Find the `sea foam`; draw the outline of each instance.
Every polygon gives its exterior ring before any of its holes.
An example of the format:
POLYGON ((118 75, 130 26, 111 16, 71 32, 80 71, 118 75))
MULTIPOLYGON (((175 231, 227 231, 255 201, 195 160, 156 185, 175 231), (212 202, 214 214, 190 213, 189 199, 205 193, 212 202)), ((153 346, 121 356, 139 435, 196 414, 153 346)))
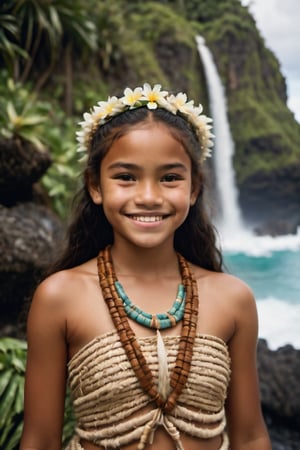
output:
POLYGON ((222 235, 220 231, 220 244, 223 252, 230 254, 245 254, 251 256, 272 256, 273 252, 286 250, 291 251, 296 251, 300 249, 300 227, 299 227, 296 234, 292 234, 279 236, 271 236, 267 235, 263 236, 256 236, 253 232, 245 230, 245 231, 232 232, 231 234, 222 235))
POLYGON ((300 304, 291 303, 270 297, 269 298, 263 299, 257 301, 257 306, 259 321, 259 337, 267 340, 269 348, 274 350, 287 344, 291 344, 295 348, 300 349, 300 304))

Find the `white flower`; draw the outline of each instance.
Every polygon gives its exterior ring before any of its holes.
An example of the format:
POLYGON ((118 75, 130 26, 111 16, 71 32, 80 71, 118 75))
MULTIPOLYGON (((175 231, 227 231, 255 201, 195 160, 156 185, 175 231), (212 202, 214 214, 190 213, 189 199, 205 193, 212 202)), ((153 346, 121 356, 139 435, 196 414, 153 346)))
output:
POLYGON ((147 105, 148 109, 156 109, 159 105, 164 103, 164 99, 168 93, 167 91, 161 91, 161 85, 157 84, 152 88, 151 87, 148 83, 145 83, 144 86, 143 91, 143 95, 142 99, 148 101, 147 105))
POLYGON ((200 104, 196 107, 195 105, 193 108, 195 114, 199 116, 200 116, 203 110, 203 106, 200 104))
POLYGON ((124 91, 124 97, 120 100, 125 104, 123 105, 133 106, 140 100, 143 94, 143 89, 140 87, 138 87, 133 90, 127 87, 124 91))
POLYGON ((93 134, 97 128, 113 117, 125 111, 145 106, 149 109, 153 110, 160 107, 175 115, 178 113, 184 117, 186 121, 190 123, 194 129, 198 138, 201 151, 200 161, 203 161, 206 157, 210 156, 214 136, 211 131, 212 127, 210 124, 213 120, 202 114, 202 105, 194 106, 194 100, 188 101, 186 94, 181 92, 175 95, 169 95, 167 91, 161 91, 161 84, 155 84, 153 88, 146 82, 143 87, 136 87, 133 91, 130 87, 124 90, 123 97, 119 98, 115 96, 108 97, 107 101, 100 101, 88 112, 83 114, 83 121, 79 122, 80 130, 76 132, 76 139, 78 143, 78 152, 85 152, 89 151, 93 134))
POLYGON ((121 100, 115 96, 111 97, 110 96, 106 102, 98 102, 99 107, 100 105, 100 110, 103 112, 103 116, 100 118, 104 118, 113 116, 123 111, 124 107, 124 106, 123 102, 119 101, 121 100))
POLYGON ((183 113, 187 113, 188 112, 194 108, 194 101, 192 100, 188 102, 187 101, 187 95, 181 92, 176 95, 177 96, 171 95, 168 98, 168 100, 172 105, 176 111, 179 111, 183 113))
POLYGON ((93 115, 91 113, 85 112, 83 115, 84 121, 79 123, 83 126, 88 126, 90 123, 92 126, 93 122, 93 115))

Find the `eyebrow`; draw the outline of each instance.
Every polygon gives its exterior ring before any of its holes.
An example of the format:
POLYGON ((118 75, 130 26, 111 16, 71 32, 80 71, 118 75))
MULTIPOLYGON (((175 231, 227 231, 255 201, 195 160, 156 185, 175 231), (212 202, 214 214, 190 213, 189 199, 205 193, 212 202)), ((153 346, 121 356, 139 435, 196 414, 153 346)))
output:
MULTIPOLYGON (((120 161, 115 163, 114 163, 109 166, 108 169, 118 169, 137 170, 141 170, 142 168, 143 167, 133 163, 129 163, 120 161)), ((187 171, 187 167, 184 164, 180 163, 170 163, 159 166, 159 170, 167 170, 180 169, 186 171, 187 171)))

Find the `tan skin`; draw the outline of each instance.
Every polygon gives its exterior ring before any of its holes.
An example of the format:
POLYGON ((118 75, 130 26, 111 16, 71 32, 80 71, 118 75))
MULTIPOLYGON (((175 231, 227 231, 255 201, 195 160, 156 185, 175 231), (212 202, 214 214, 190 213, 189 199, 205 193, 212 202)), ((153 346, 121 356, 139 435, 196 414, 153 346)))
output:
MULTIPOLYGON (((175 140, 164 126, 153 124, 132 130, 115 142, 102 162, 100 170, 101 186, 89 186, 94 203, 102 203, 106 214, 114 229, 114 242, 112 253, 116 273, 130 298, 143 309, 152 313, 168 310, 173 301, 180 278, 177 259, 173 246, 173 236, 176 229, 184 220, 191 204, 195 202, 199 186, 193 185, 191 178, 191 163, 187 154, 179 142, 175 140), (155 216, 158 223, 150 225, 140 220, 140 216, 155 216)), ((98 281, 96 258, 77 267, 54 274, 39 286, 34 296, 28 321, 28 355, 25 397, 25 422, 20 450, 60 450, 66 376, 66 364, 71 357, 94 338, 114 329, 108 309, 104 303, 98 281)), ((211 272, 192 265, 192 271, 197 281, 199 298, 198 332, 218 336, 228 344, 232 363, 232 374, 226 405, 226 411, 232 450, 272 450, 261 414, 255 360, 257 333, 257 316, 254 298, 248 287, 240 280, 227 274, 211 272)), ((181 439, 185 450, 219 450, 222 437, 201 440, 182 434, 181 439)), ((151 449, 175 450, 174 443, 163 429, 157 429, 151 449)), ((137 336, 149 336, 154 332, 130 321, 132 327, 137 336)), ((180 335, 180 324, 174 328, 163 331, 163 335, 180 335)), ((83 450, 97 450, 101 448, 87 442, 82 442, 83 450)), ((137 449, 137 442, 121 448, 125 450, 137 449)))

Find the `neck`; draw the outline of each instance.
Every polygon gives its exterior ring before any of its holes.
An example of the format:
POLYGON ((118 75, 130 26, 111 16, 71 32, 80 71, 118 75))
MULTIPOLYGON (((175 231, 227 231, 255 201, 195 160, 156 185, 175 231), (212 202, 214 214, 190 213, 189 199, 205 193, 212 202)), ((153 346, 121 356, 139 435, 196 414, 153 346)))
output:
POLYGON ((146 273, 149 276, 173 276, 179 274, 178 261, 175 249, 171 246, 161 246, 158 248, 140 248, 140 247, 124 245, 117 243, 112 246, 111 253, 116 273, 126 275, 140 275, 145 277, 146 273))

